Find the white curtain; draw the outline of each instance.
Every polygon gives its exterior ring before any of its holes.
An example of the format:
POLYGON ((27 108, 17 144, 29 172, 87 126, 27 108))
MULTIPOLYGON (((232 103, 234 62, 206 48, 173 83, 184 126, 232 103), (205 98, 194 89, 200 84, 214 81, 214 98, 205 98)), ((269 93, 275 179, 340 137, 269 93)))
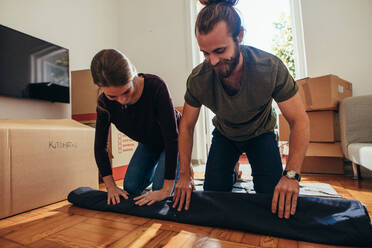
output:
POLYGON ((192 164, 195 165, 206 164, 207 159, 207 155, 209 150, 207 146, 207 132, 206 117, 206 113, 207 109, 203 106, 202 106, 200 111, 199 118, 196 124, 194 131, 194 138, 192 154, 192 164))
POLYGON ((290 6, 292 26, 293 35, 294 43, 295 65, 296 76, 296 80, 307 77, 307 69, 306 58, 305 47, 303 27, 301 1, 299 0, 290 0, 290 6))
MULTIPOLYGON (((194 130, 194 138, 192 154, 192 165, 204 164, 206 163, 209 146, 208 146, 210 138, 209 125, 207 123, 208 111, 210 111, 203 106, 201 106, 199 117, 194 130)), ((191 34, 191 53, 192 69, 203 61, 194 33, 194 28, 197 15, 200 10, 202 6, 199 1, 193 0, 185 0, 186 8, 190 10, 189 13, 189 17, 191 17, 187 20, 189 23, 189 31, 191 34)))

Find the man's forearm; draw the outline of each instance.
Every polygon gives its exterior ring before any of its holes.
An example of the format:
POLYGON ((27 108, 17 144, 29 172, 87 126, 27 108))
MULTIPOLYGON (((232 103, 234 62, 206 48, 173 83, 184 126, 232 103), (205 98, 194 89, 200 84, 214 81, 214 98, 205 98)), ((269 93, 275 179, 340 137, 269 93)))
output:
POLYGON ((180 174, 183 174, 190 175, 191 171, 190 170, 190 166, 191 156, 193 144, 193 129, 187 129, 186 131, 180 132, 178 144, 180 157, 180 174))
POLYGON ((290 134, 289 143, 289 152, 288 159, 286 167, 287 170, 294 170, 298 173, 300 173, 304 157, 308 146, 310 134, 309 123, 305 121, 303 122, 297 123, 293 123, 293 127, 292 125, 290 134))

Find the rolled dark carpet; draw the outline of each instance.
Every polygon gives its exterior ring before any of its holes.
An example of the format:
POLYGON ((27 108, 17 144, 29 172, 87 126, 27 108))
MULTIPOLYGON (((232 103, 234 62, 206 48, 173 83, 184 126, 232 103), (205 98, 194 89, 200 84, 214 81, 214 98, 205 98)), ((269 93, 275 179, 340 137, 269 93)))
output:
POLYGON ((193 191, 191 198, 191 203, 188 211, 178 211, 172 208, 172 198, 155 203, 151 206, 137 206, 131 198, 126 201, 123 197, 118 205, 107 205, 107 193, 87 187, 81 187, 72 191, 68 196, 68 201, 77 206, 89 209, 114 212, 143 217, 166 220, 190 224, 234 229, 253 233, 311 242, 335 245, 372 247, 372 228, 368 213, 363 205, 358 201, 342 199, 309 197, 299 197, 296 214, 289 219, 280 219, 270 211, 272 195, 220 192, 193 191))

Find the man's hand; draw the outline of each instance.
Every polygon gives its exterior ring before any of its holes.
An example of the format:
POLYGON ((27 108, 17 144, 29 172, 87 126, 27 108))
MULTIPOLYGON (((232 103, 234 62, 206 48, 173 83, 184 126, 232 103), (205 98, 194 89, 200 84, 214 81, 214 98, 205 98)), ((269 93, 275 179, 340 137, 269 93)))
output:
POLYGON ((272 200, 272 213, 274 214, 278 211, 278 217, 283 219, 283 214, 286 219, 289 219, 290 215, 294 215, 296 211, 297 201, 298 196, 299 192, 299 182, 294 179, 288 179, 287 177, 283 176, 276 186, 274 192, 272 200))
POLYGON ((107 200, 107 204, 110 205, 112 201, 113 206, 120 203, 120 196, 122 196, 125 198, 123 199, 128 199, 128 193, 124 190, 116 186, 111 186, 113 187, 107 187, 107 191, 108 195, 107 200))
POLYGON ((188 173, 184 173, 180 172, 180 176, 176 184, 173 199, 174 203, 172 208, 176 208, 178 204, 178 211, 181 211, 184 204, 185 208, 184 209, 188 211, 191 199, 191 193, 195 188, 194 184, 193 179, 194 176, 192 167, 190 165, 190 170, 188 173))

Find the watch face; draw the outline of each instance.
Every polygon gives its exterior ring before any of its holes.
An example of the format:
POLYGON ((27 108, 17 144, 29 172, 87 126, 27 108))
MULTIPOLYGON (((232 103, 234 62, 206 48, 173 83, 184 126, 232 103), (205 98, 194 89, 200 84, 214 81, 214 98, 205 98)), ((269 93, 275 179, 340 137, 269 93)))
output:
POLYGON ((293 170, 289 170, 288 172, 287 170, 287 176, 290 178, 294 178, 296 174, 297 173, 293 170))

